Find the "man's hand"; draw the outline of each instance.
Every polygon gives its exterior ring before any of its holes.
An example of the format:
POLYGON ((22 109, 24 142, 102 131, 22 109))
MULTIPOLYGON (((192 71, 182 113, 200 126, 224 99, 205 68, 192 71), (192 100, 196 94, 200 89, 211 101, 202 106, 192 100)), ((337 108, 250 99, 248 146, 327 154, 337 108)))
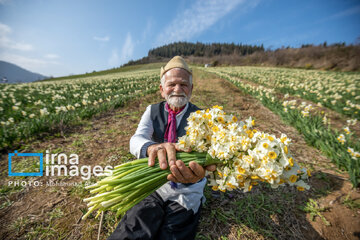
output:
POLYGON ((189 167, 186 167, 183 161, 177 159, 176 164, 177 165, 170 166, 170 169, 172 173, 167 176, 167 179, 170 181, 184 183, 195 183, 205 177, 205 169, 207 170, 210 171, 215 171, 216 169, 216 165, 212 165, 206 166, 204 170, 204 168, 196 162, 192 160, 189 164, 189 167))
POLYGON ((160 144, 155 144, 148 147, 147 151, 148 157, 149 155, 148 161, 148 165, 150 166, 154 166, 156 157, 158 158, 160 167, 163 170, 167 168, 169 162, 169 166, 175 165, 176 159, 176 151, 181 151, 176 145, 175 143, 162 143, 160 144))
MULTIPOLYGON (((205 170, 202 166, 197 163, 193 161, 189 163, 189 167, 186 167, 184 163, 180 160, 176 160, 176 151, 181 151, 176 145, 175 143, 162 143, 160 144, 155 144, 148 147, 147 152, 149 157, 148 164, 149 166, 153 166, 155 163, 156 156, 159 160, 159 164, 161 169, 166 169, 169 162, 170 171, 173 173, 168 175, 167 179, 170 181, 182 183, 195 183, 205 177, 205 170)), ((216 167, 215 165, 206 166, 206 170, 211 171, 215 171, 216 167)), ((190 148, 189 150, 185 152, 191 152, 190 148)))

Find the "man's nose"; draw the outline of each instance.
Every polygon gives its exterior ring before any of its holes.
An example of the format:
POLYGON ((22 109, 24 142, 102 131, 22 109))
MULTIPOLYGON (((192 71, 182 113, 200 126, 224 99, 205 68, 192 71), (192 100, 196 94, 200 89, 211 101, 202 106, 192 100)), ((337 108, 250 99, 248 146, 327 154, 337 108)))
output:
POLYGON ((180 84, 176 84, 174 88, 174 92, 180 93, 184 92, 183 91, 180 84))

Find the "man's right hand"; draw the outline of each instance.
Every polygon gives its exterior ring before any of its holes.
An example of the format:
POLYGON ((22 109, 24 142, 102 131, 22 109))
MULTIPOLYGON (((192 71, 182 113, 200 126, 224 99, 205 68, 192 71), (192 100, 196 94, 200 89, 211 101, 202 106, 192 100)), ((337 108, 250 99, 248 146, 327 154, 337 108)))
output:
MULTIPOLYGON (((182 183, 195 183, 205 177, 205 170, 212 171, 216 171, 216 165, 210 165, 204 168, 195 162, 190 162, 188 167, 180 160, 176 160, 176 151, 181 151, 175 143, 163 143, 159 144, 155 144, 148 147, 147 151, 148 157, 148 166, 154 166, 156 157, 159 159, 159 164, 161 169, 165 170, 169 164, 171 174, 168 175, 167 179, 170 181, 182 183)), ((190 152, 193 150, 189 149, 185 152, 190 152)))
MULTIPOLYGON (((162 169, 166 169, 168 166, 168 162, 170 167, 176 164, 176 151, 180 151, 180 150, 176 145, 175 143, 159 143, 161 144, 156 144, 149 146, 147 150, 148 160, 148 165, 150 166, 154 166, 156 157, 158 158, 160 167, 162 169)), ((190 148, 189 153, 191 150, 190 148)))

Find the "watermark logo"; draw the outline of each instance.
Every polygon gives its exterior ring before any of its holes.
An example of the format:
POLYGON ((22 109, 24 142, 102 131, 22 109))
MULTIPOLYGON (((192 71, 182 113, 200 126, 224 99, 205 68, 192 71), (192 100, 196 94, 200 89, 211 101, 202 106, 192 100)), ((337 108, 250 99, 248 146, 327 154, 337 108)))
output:
POLYGON ((57 154, 51 154, 47 149, 44 157, 42 153, 19 153, 15 150, 14 153, 9 153, 8 158, 8 175, 11 176, 70 176, 68 177, 80 176, 84 180, 89 180, 91 176, 110 176, 113 169, 112 165, 103 167, 98 165, 93 166, 87 165, 79 165, 79 156, 76 154, 70 154, 69 156, 63 153, 57 154), (13 172, 12 169, 14 157, 39 157, 39 172, 19 172, 18 170, 13 172), (45 162, 44 163, 43 158, 45 158, 45 162))
POLYGON ((43 154, 41 153, 18 153, 15 149, 14 153, 9 153, 8 156, 8 175, 11 176, 43 176, 43 154), (16 156, 23 157, 39 157, 39 162, 40 160, 39 167, 39 172, 12 172, 12 161, 13 157, 18 157, 16 156))

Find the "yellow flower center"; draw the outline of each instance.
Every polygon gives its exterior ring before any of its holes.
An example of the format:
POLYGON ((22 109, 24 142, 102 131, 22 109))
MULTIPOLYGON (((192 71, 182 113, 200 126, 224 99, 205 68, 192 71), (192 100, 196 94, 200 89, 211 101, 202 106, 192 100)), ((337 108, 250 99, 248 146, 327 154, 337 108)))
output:
POLYGON ((213 129, 211 130, 214 132, 216 132, 220 129, 216 126, 215 126, 211 128, 213 129))
POLYGON ((288 160, 289 163, 291 167, 294 165, 293 157, 292 159, 291 156, 288 160))
POLYGON ((277 155, 275 152, 272 151, 268 153, 268 156, 272 159, 276 159, 277 155))
POLYGON ((291 181, 289 182, 295 183, 297 180, 297 176, 295 175, 291 175, 289 179, 291 181))
POLYGON ((240 167, 237 168, 237 169, 240 174, 245 174, 246 170, 240 167))
POLYGON ((305 190, 304 187, 298 186, 297 185, 297 189, 300 191, 304 191, 305 190))

